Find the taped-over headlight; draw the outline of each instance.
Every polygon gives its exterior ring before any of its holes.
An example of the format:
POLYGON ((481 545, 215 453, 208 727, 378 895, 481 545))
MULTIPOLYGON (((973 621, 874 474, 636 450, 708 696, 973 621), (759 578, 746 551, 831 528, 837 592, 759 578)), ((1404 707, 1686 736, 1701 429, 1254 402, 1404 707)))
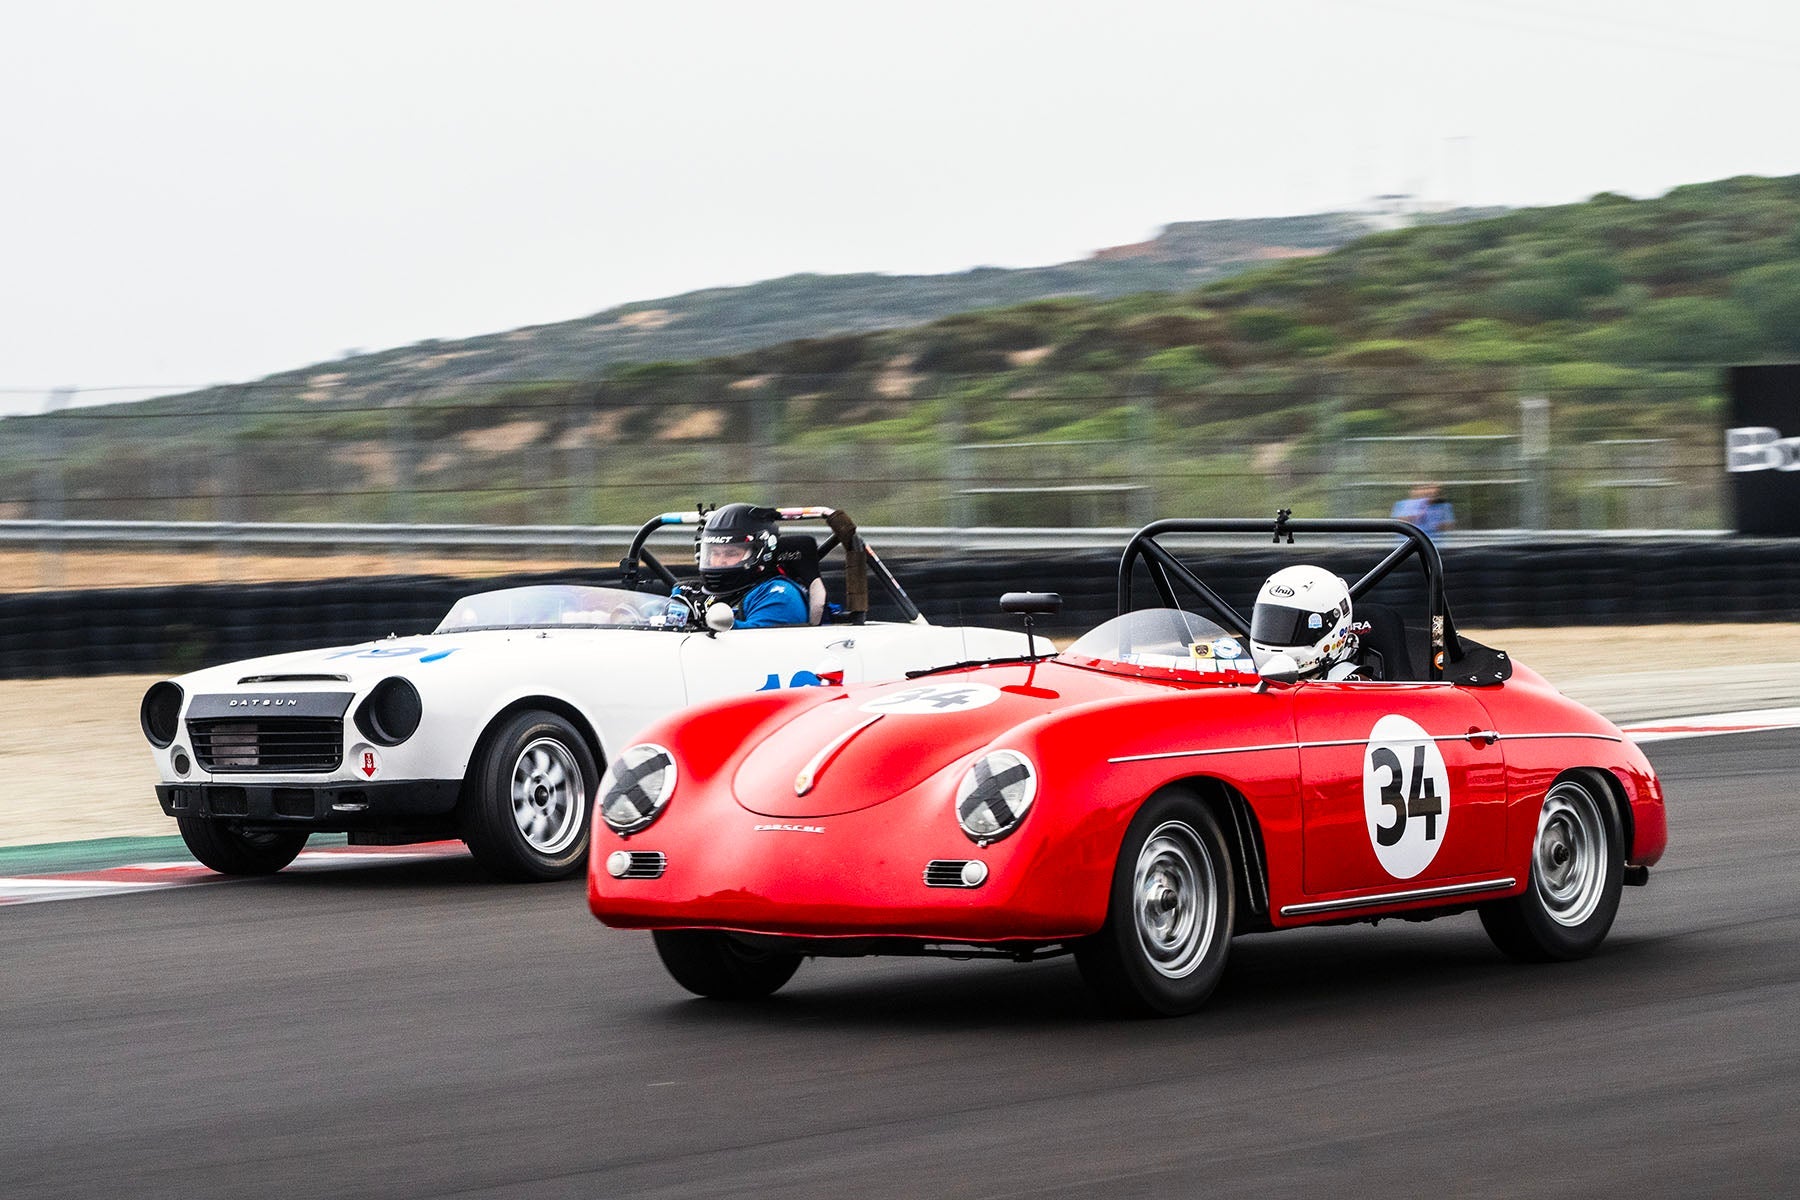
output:
POLYGON ((1014 750, 997 750, 986 755, 974 764, 959 783, 956 795, 957 822, 970 838, 985 844, 1006 837, 1019 826, 1032 804, 1036 790, 1035 770, 1029 759, 1014 750))
POLYGON ((660 745, 639 744, 626 749, 609 764, 601 780, 599 809, 602 818, 609 827, 622 835, 648 826, 663 810, 676 784, 676 765, 670 752, 660 745))
POLYGON ((157 748, 165 748, 173 742, 179 731, 179 716, 184 698, 183 690, 178 684, 165 680, 152 685, 145 694, 140 707, 140 725, 147 739, 157 748))

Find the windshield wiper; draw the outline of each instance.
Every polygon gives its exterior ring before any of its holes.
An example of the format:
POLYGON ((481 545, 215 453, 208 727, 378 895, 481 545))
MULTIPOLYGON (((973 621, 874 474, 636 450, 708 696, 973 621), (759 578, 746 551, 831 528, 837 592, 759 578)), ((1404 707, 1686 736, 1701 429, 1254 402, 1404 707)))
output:
POLYGON ((904 674, 907 679, 917 678, 931 674, 977 666, 992 665, 1005 665, 1045 661, 1045 655, 1021 655, 1008 657, 972 659, 934 667, 910 670, 904 674))

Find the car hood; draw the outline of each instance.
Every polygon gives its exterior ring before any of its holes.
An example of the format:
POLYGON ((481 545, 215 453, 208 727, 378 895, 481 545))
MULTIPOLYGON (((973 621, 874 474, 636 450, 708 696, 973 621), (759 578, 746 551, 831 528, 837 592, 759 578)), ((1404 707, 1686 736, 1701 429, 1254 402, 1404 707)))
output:
POLYGON ((867 808, 907 792, 1025 722, 1079 704, 1144 691, 1145 684, 1047 663, 980 669, 934 676, 911 681, 849 689, 840 699, 807 708, 746 751, 733 778, 733 794, 740 806, 755 814, 784 818, 823 817, 867 808))
POLYGON ((390 638, 361 643, 257 657, 211 667, 179 677, 176 681, 191 693, 252 687, 317 687, 370 685, 388 676, 400 675, 421 683, 435 676, 450 677, 534 652, 565 653, 576 643, 597 652, 627 651, 628 647, 658 645, 674 648, 686 634, 659 630, 520 629, 516 630, 484 630, 390 638))

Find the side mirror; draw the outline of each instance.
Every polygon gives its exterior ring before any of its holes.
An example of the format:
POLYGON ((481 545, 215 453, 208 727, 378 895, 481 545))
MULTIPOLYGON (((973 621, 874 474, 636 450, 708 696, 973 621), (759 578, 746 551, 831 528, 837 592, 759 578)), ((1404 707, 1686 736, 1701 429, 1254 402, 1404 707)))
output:
POLYGON ((735 616, 730 605, 717 600, 707 608, 705 615, 705 623, 708 629, 716 633, 730 630, 735 624, 735 616))
POLYGON ((1258 672, 1264 682, 1276 682, 1292 684, 1298 681, 1300 673, 1297 661, 1292 656, 1282 653, 1270 655, 1259 667, 1258 672))

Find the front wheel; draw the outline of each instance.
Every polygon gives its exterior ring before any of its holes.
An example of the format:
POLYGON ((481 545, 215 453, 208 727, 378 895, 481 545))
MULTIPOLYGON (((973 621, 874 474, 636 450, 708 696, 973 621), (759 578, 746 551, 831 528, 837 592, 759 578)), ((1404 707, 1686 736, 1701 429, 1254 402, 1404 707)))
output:
POLYGON ((222 874, 252 876, 274 874, 290 864, 298 855, 307 841, 308 833, 300 831, 243 829, 231 823, 188 815, 177 815, 177 822, 181 836, 194 857, 205 866, 222 874))
POLYGON ((1587 956, 1603 942, 1617 913, 1623 882, 1623 848, 1618 818, 1610 801, 1597 796, 1589 786, 1570 777, 1552 785, 1540 810, 1526 891, 1518 896, 1480 906, 1482 924, 1496 946, 1509 956, 1522 961, 1567 961, 1587 956))
POLYGON ((469 781, 462 836, 480 865, 501 878, 522 881, 542 881, 568 877, 582 869, 588 849, 590 804, 599 776, 593 755, 581 734, 563 717, 544 711, 525 711, 508 720, 485 742, 469 781))
POLYGON ((1075 956, 1082 976, 1110 1014, 1120 1016, 1172 1016, 1195 1012, 1212 992, 1224 970, 1235 917, 1235 888, 1232 863, 1216 821, 1204 807, 1188 796, 1168 793, 1148 801, 1128 827, 1114 871, 1107 919, 1100 931, 1076 945, 1075 956))
POLYGON ((653 932, 654 945, 667 971, 682 987, 702 997, 739 1001, 762 999, 780 989, 796 972, 803 956, 798 954, 759 950, 721 932, 702 930, 661 930, 653 932))

